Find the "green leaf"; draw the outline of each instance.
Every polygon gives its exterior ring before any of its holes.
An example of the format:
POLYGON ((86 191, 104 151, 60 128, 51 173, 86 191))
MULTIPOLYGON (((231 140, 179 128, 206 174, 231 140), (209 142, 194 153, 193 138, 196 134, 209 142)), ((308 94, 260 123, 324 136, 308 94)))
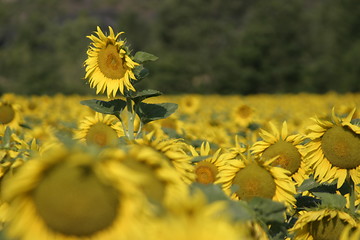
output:
POLYGON ((207 198, 208 202, 212 203, 213 202, 224 200, 229 200, 229 198, 224 192, 220 186, 215 184, 203 184, 195 182, 190 185, 190 191, 193 192, 196 190, 201 190, 207 198))
POLYGON ((178 105, 174 103, 170 103, 150 104, 149 104, 141 102, 140 103, 135 105, 135 110, 138 115, 143 123, 145 124, 152 121, 166 118, 176 111, 178 107, 178 105))
POLYGON ((159 58, 158 57, 152 54, 146 52, 140 51, 138 51, 135 55, 133 60, 139 63, 143 63, 149 61, 155 61, 159 58))
POLYGON ((125 108, 126 104, 125 100, 117 99, 109 101, 105 101, 93 99, 91 100, 84 100, 80 102, 83 105, 85 105, 89 107, 93 110, 100 113, 107 114, 115 115, 119 115, 121 111, 125 108))
POLYGON ((309 190, 317 187, 320 186, 320 183, 316 182, 314 178, 310 177, 310 178, 304 180, 302 184, 298 187, 298 192, 300 192, 309 191, 309 190))
POLYGON ((269 223, 278 222, 283 223, 284 221, 284 213, 286 209, 286 208, 282 203, 274 201, 270 199, 262 198, 258 197, 254 197, 248 202, 251 207, 256 211, 258 217, 264 222, 268 224, 269 223))
POLYGON ((354 125, 360 126, 360 119, 358 118, 354 119, 353 119, 349 122, 354 125))
POLYGON ((131 82, 134 84, 135 84, 139 82, 143 79, 149 75, 149 70, 145 68, 141 65, 140 66, 136 66, 133 71, 136 79, 137 80, 131 82))
POLYGON ((145 99, 152 97, 154 97, 162 95, 163 93, 159 91, 150 89, 145 89, 147 90, 144 90, 136 92, 131 92, 130 94, 130 98, 136 103, 143 101, 145 99))
POLYGON ((326 206, 340 208, 340 209, 345 207, 346 205, 346 198, 343 196, 335 193, 319 192, 315 192, 317 193, 312 193, 321 200, 321 204, 322 206, 326 206))
POLYGON ((6 130, 5 130, 2 142, 3 147, 5 148, 9 148, 10 146, 11 136, 12 132, 10 128, 8 127, 6 127, 6 130))

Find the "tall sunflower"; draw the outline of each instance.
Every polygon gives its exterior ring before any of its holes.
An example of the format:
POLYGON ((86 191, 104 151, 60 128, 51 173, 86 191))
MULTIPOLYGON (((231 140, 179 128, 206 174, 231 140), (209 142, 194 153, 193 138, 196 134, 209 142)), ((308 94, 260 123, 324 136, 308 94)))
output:
POLYGON ((96 94, 107 92, 107 97, 115 97, 118 90, 123 94, 125 89, 136 91, 130 80, 136 80, 133 69, 140 64, 133 61, 126 45, 125 41, 119 40, 120 35, 125 32, 121 32, 115 35, 113 30, 109 25, 109 34, 107 37, 98 26, 95 33, 97 36, 93 35, 87 36, 92 42, 87 52, 88 57, 84 64, 86 67, 86 72, 85 79, 89 78, 90 87, 96 88, 96 94))
POLYGON ((309 165, 314 171, 315 178, 321 182, 332 182, 337 180, 337 187, 340 188, 343 184, 348 175, 356 185, 360 184, 360 127, 351 122, 355 109, 344 118, 341 118, 335 115, 335 111, 333 107, 330 121, 317 118, 312 118, 316 123, 308 128, 308 138, 312 140, 306 145, 306 158, 309 165))
POLYGON ((292 228, 288 231, 294 235, 293 240, 338 240, 342 232, 347 226, 354 227, 358 224, 358 220, 346 212, 341 210, 330 208, 324 208, 315 210, 303 211, 299 211, 299 217, 292 228))
POLYGON ((78 139, 81 143, 82 142, 89 144, 94 144, 100 146, 113 146, 117 145, 119 137, 124 135, 122 127, 120 122, 115 122, 115 117, 111 115, 104 115, 100 113, 96 113, 93 117, 89 116, 84 118, 80 123, 78 129, 74 133, 74 139, 78 139))
POLYGON ((36 158, 26 162, 5 186, 3 191, 5 200, 9 202, 9 221, 5 226, 6 233, 10 238, 47 240, 52 239, 64 240, 77 239, 126 239, 130 236, 135 237, 138 232, 137 226, 144 215, 146 201, 138 187, 142 177, 118 161, 127 155, 117 150, 111 153, 90 153, 89 149, 76 149, 70 150, 62 148, 55 148, 40 158, 36 158))
POLYGON ((293 178, 298 185, 299 185, 306 179, 309 174, 309 170, 306 169, 306 165, 304 161, 304 155, 302 151, 303 147, 302 142, 304 141, 305 137, 299 134, 289 135, 286 120, 282 125, 281 132, 270 122, 271 132, 266 131, 262 129, 260 130, 259 134, 262 139, 263 140, 255 142, 251 148, 252 153, 261 155, 265 159, 269 159, 277 157, 275 161, 273 161, 271 165, 280 167, 285 169, 289 171, 289 175, 293 178))
POLYGON ((273 158, 265 161, 254 155, 248 155, 240 154, 236 159, 229 159, 227 164, 222 168, 219 174, 219 178, 214 184, 221 184, 224 191, 233 199, 251 200, 254 197, 261 197, 284 203, 287 207, 292 208, 295 204, 295 200, 294 196, 296 192, 294 183, 287 174, 287 170, 278 167, 274 167, 270 164, 277 159, 273 158), (236 191, 232 193, 232 187, 236 191))
POLYGON ((219 149, 214 153, 211 152, 211 150, 209 142, 203 142, 201 145, 200 149, 200 153, 199 153, 191 146, 190 145, 190 150, 193 157, 205 157, 205 159, 195 163, 194 166, 194 172, 196 176, 195 181, 196 182, 204 184, 212 184, 218 179, 219 169, 225 165, 225 161, 224 161, 220 158, 219 158, 221 150, 222 149, 219 149))

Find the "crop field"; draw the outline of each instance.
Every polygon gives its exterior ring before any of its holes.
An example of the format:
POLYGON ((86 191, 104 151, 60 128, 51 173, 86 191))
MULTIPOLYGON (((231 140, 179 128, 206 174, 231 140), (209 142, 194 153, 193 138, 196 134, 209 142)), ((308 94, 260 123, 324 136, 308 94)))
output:
POLYGON ((162 95, 156 91, 147 90, 131 96, 132 106, 126 98, 111 99, 97 96, 60 95, 50 96, 24 96, 5 93, 0 99, 0 142, 1 178, 0 205, 1 239, 47 240, 52 239, 126 239, 133 240, 242 239, 359 239, 360 235, 358 214, 360 174, 360 94, 318 94, 249 95, 162 95))

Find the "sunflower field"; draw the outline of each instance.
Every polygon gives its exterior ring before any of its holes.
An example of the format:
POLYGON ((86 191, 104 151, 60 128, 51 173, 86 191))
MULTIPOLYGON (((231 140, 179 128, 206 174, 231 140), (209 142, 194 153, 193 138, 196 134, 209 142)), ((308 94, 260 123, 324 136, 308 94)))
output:
POLYGON ((359 205, 360 201, 360 95, 355 93, 344 94, 330 93, 319 95, 314 94, 250 95, 202 95, 198 94, 168 95, 152 89, 136 89, 137 82, 145 81, 148 74, 146 65, 158 60, 155 55, 144 52, 132 53, 126 41, 122 39, 124 32, 116 33, 110 26, 106 34, 99 28, 88 37, 91 41, 84 64, 85 80, 97 94, 92 96, 71 95, 39 96, 24 96, 8 93, 0 96, 0 187, 0 240, 74 240, 78 239, 131 240, 206 240, 255 240, 259 239, 332 240, 360 239, 359 205))

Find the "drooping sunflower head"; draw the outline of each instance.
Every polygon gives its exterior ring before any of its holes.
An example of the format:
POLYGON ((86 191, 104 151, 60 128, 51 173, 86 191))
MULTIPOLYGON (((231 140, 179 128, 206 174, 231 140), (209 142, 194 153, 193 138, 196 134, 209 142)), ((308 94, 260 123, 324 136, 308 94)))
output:
POLYGON ((219 178, 215 183, 222 184, 223 189, 231 198, 236 199, 250 200, 255 197, 261 197, 284 203, 288 207, 294 206, 295 202, 294 196, 296 192, 295 188, 295 184, 288 175, 288 171, 282 168, 271 166, 271 163, 277 158, 273 158, 269 160, 264 160, 255 155, 240 155, 241 158, 229 160, 227 164, 222 167, 219 174, 219 178), (231 191, 233 187, 234 192, 231 191))
POLYGON ((53 149, 41 157, 27 161, 14 176, 4 187, 4 197, 9 203, 9 222, 5 228, 9 237, 19 239, 61 239, 114 239, 114 237, 125 237, 133 231, 142 215, 144 208, 145 199, 138 188, 141 177, 135 172, 120 163, 116 158, 122 158, 127 155, 119 153, 119 149, 111 154, 94 154, 88 149, 81 149, 69 150, 61 147, 53 149))
POLYGON ((288 130, 287 123, 283 122, 282 128, 280 132, 270 121, 269 125, 271 128, 271 132, 261 129, 259 133, 262 139, 261 141, 257 141, 251 148, 252 153, 261 155, 263 159, 267 160, 273 158, 277 158, 270 164, 273 166, 277 166, 285 169, 289 171, 290 176, 300 185, 309 173, 309 170, 305 169, 304 155, 302 151, 303 147, 302 142, 304 141, 304 137, 299 134, 288 135, 288 130))
POLYGON ((318 118, 312 119, 317 123, 309 127, 308 132, 308 136, 311 140, 306 147, 306 157, 309 165, 314 171, 314 176, 321 182, 332 182, 337 180, 337 187, 340 188, 343 184, 348 174, 356 184, 360 183, 360 178, 358 172, 360 168, 360 127, 357 125, 352 123, 352 117, 355 111, 355 109, 347 116, 345 118, 341 118, 335 115, 335 112, 333 108, 331 118, 328 120, 322 120, 318 118))
POLYGON ((337 209, 327 208, 314 210, 304 211, 299 212, 300 215, 295 224, 289 231, 290 233, 294 234, 294 240, 313 240, 317 239, 322 240, 338 240, 342 232, 347 226, 354 227, 358 224, 356 219, 346 212, 337 209))
POLYGON ((124 135, 121 126, 120 122, 115 122, 116 119, 110 115, 104 115, 100 113, 95 113, 95 117, 86 117, 80 122, 78 130, 75 131, 74 138, 78 139, 82 142, 86 143, 89 145, 93 144, 99 146, 116 146, 118 142, 119 137, 124 135))
POLYGON ((136 80, 133 69, 140 64, 133 61, 125 42, 119 39, 120 35, 125 32, 121 32, 115 35, 113 29, 109 26, 109 34, 107 37, 98 26, 95 35, 87 36, 92 42, 87 52, 88 57, 84 64, 86 67, 86 73, 85 78, 89 79, 90 87, 96 88, 96 93, 104 93, 106 90, 108 98, 111 96, 115 97, 118 90, 123 94, 125 89, 135 91, 131 81, 136 80))

